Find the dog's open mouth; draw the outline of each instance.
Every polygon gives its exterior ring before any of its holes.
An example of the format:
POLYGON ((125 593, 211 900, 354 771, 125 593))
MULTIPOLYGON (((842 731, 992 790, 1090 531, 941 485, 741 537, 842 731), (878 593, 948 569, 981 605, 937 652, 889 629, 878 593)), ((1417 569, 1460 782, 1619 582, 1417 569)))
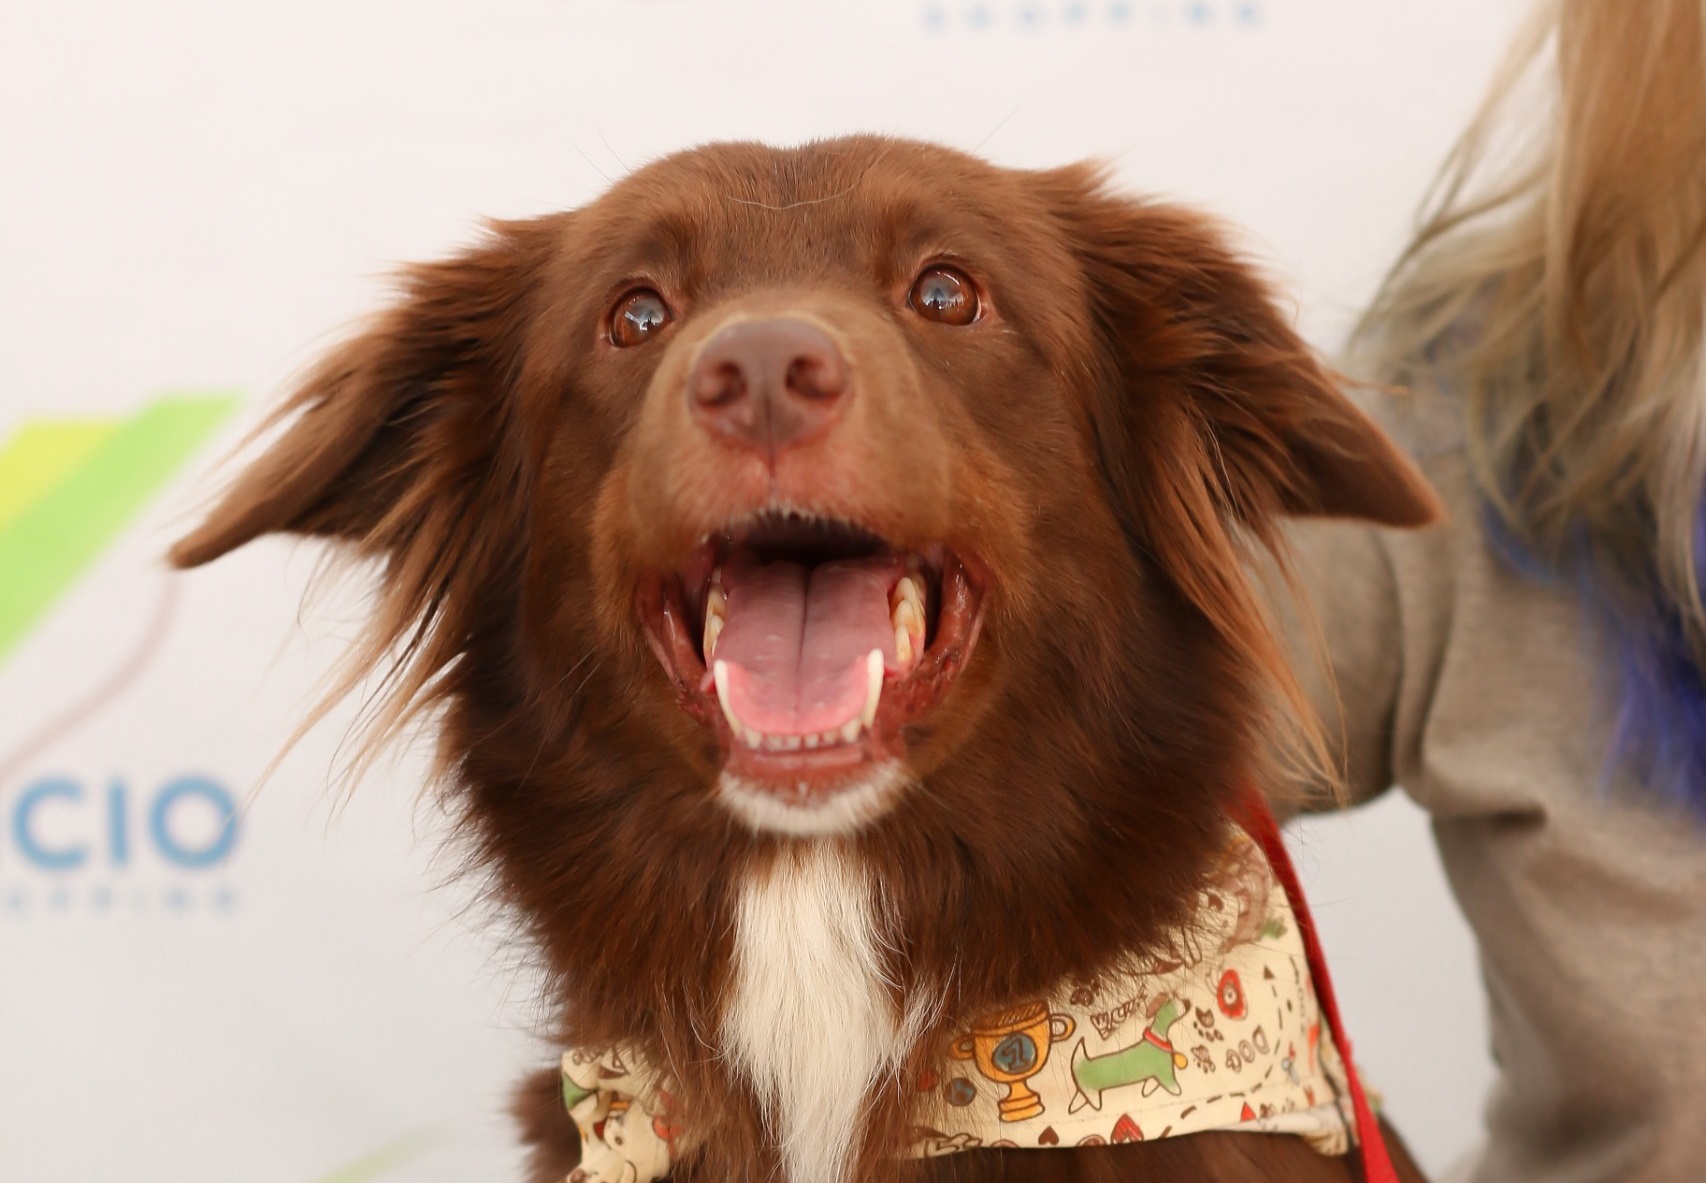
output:
POLYGON ((862 780, 864 772, 904 754, 904 729, 929 712, 962 668, 977 640, 982 591, 960 557, 940 545, 905 551, 853 523, 768 511, 703 544, 640 605, 654 645, 682 694, 683 707, 718 734, 728 772, 785 803, 809 807, 862 780))

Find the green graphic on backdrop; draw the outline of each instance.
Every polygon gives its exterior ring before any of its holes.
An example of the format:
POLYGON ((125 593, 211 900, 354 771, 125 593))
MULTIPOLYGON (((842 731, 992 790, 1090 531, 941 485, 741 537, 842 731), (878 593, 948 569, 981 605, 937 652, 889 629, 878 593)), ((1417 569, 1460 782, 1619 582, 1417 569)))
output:
POLYGON ((418 1159, 443 1137, 440 1130, 427 1129, 397 1140, 317 1181, 317 1183, 370 1183, 418 1159))
POLYGON ((239 404, 231 393, 163 396, 127 419, 84 418, 29 421, 0 446, 0 663, 37 624, 239 404))

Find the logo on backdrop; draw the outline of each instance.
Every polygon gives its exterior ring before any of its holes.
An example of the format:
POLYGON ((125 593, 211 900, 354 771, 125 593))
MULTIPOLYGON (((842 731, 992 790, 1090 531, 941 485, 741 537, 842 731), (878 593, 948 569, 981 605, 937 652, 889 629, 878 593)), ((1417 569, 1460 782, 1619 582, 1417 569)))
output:
MULTIPOLYGON (((215 776, 194 767, 162 778, 138 778, 119 771, 94 779, 54 772, 19 778, 36 757, 121 696, 152 658, 169 626, 176 588, 168 581, 130 652, 115 654, 107 669, 74 690, 74 700, 32 735, 0 735, 0 914, 77 909, 184 912, 232 907, 236 899, 222 875, 238 842, 237 796, 215 776)), ((0 668, 234 410, 238 400, 231 395, 176 395, 158 398, 127 418, 42 419, 26 422, 0 445, 0 650, 0 668)))
POLYGON ((974 33, 1007 30, 1031 35, 1053 32, 1178 29, 1203 32, 1219 28, 1252 28, 1263 24, 1268 0, 1017 0, 961 0, 954 2, 931 0, 922 5, 922 19, 927 30, 938 33, 974 33))

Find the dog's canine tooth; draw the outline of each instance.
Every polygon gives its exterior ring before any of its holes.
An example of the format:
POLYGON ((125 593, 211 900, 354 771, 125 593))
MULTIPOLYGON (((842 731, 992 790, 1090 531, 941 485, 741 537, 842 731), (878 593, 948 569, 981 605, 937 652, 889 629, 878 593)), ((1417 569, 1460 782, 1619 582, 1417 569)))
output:
POLYGON ((910 664, 913 656, 913 649, 910 631, 906 627, 896 626, 894 633, 897 666, 904 667, 910 664))
POLYGON ((868 730, 873 726, 880 699, 884 675, 884 659, 881 649, 872 649, 867 658, 867 697, 859 720, 860 730, 868 730))
POLYGON ((731 726, 738 727, 740 722, 728 705, 729 695, 729 676, 727 662, 719 660, 713 663, 712 668, 714 683, 719 703, 731 726))
POLYGON ((719 704, 733 734, 750 747, 758 747, 762 739, 758 732, 745 726, 735 713, 730 704, 729 675, 727 663, 723 661, 715 661, 712 667, 714 684, 719 704))

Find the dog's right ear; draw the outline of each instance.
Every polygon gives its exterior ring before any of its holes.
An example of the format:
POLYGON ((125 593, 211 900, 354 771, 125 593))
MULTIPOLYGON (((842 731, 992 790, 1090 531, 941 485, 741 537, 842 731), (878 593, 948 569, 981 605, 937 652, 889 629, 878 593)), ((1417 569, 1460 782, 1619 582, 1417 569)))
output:
POLYGON ((468 528, 494 529, 494 499, 512 498, 522 459, 506 441, 514 404, 511 392, 530 308, 565 223, 558 217, 492 225, 487 240, 458 256, 405 271, 401 300, 365 331, 326 357, 291 395, 271 422, 288 424, 275 443, 235 479, 202 524, 172 547, 169 560, 179 568, 204 564, 266 533, 334 536, 368 553, 393 555, 411 539, 436 536, 442 544, 468 528))

